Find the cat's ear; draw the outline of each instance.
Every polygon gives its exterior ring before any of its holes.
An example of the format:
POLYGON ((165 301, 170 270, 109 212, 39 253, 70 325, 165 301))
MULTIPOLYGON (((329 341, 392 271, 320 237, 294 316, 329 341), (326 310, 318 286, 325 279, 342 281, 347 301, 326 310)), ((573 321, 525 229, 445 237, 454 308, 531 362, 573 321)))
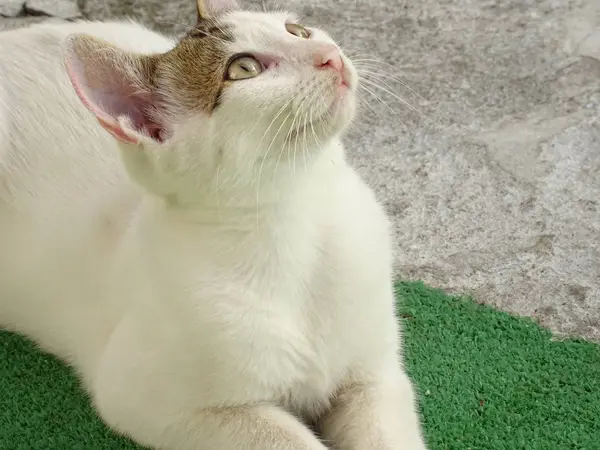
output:
POLYGON ((196 0, 198 18, 198 22, 211 18, 220 14, 224 12, 238 10, 239 8, 237 0, 196 0))
POLYGON ((87 35, 75 34, 67 38, 65 54, 65 63, 70 80, 81 101, 96 117, 101 126, 121 142, 136 145, 148 139, 160 142, 164 139, 165 131, 157 119, 157 94, 152 82, 155 65, 153 57, 128 53, 100 40, 87 35))

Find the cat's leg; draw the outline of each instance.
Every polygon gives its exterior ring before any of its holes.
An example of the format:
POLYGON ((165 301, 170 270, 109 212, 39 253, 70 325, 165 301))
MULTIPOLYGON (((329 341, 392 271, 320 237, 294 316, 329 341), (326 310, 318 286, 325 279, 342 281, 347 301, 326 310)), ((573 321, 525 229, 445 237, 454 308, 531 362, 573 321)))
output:
POLYGON ((352 380, 342 387, 336 396, 331 410, 321 421, 320 428, 324 438, 335 450, 425 450, 426 446, 421 431, 412 385, 406 374, 399 370, 392 378, 373 380, 352 380))
MULTIPOLYGON (((156 417, 147 423, 153 422, 157 426, 137 428, 134 419, 130 423, 121 420, 118 425, 118 429, 138 442, 153 449, 172 450, 328 450, 309 429, 294 417, 278 407, 269 405, 208 409, 202 409, 193 414, 181 414, 175 421, 173 417, 156 417)), ((105 417, 106 422, 111 423, 110 417, 105 417)))
MULTIPOLYGON (((226 399, 228 394, 235 389, 243 393, 244 387, 227 385, 231 382, 224 374, 222 385, 217 386, 221 381, 213 379, 213 384, 202 386, 194 373, 184 373, 183 367, 176 362, 177 358, 169 358, 177 352, 173 351, 168 354, 151 354, 148 347, 132 345, 131 340, 114 338, 97 370, 90 389, 95 407, 104 421, 115 430, 152 449, 169 450, 327 450, 311 430, 298 419, 280 407, 269 403, 256 403, 214 407, 204 405, 198 399, 198 390, 206 389, 210 394, 212 404, 219 404, 219 397, 226 399)), ((158 347, 160 343, 151 342, 150 345, 158 347)), ((124 328, 120 331, 129 332, 130 328, 124 328)))

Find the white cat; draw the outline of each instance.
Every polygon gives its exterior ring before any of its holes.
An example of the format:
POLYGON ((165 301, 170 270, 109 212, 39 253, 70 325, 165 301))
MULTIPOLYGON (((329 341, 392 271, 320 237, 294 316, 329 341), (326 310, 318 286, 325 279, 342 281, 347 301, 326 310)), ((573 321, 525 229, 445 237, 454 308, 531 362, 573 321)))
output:
POLYGON ((82 23, 41 25, 0 34, 0 325, 24 334, 76 368, 105 423, 148 447, 177 450, 425 450, 411 384, 401 366, 400 339, 394 308, 391 247, 386 216, 369 188, 346 163, 339 137, 353 117, 357 78, 351 62, 322 30, 300 26, 292 14, 244 12, 231 0, 198 0, 199 25, 178 43, 133 23, 82 23))

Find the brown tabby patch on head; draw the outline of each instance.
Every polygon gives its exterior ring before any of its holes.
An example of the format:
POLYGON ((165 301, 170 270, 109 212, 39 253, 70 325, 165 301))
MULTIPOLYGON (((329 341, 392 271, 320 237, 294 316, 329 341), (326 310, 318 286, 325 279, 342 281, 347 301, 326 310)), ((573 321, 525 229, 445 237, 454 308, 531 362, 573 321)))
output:
POLYGON ((166 101, 188 110, 210 113, 218 106, 221 92, 225 83, 224 75, 230 55, 226 51, 225 44, 233 39, 230 33, 215 21, 207 19, 199 22, 197 26, 184 37, 174 49, 160 57, 157 65, 158 77, 167 89, 170 97, 166 101))

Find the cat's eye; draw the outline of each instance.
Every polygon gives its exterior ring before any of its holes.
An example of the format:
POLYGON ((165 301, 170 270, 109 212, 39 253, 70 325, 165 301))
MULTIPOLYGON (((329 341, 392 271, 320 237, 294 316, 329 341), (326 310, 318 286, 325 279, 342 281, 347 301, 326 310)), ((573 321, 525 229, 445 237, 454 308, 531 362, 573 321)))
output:
POLYGON ((263 70, 261 63, 251 56, 244 55, 236 58, 229 64, 226 75, 227 79, 232 81, 253 78, 259 75, 263 70))
POLYGON ((289 33, 301 38, 306 39, 308 39, 311 35, 309 30, 307 30, 304 26, 297 24, 290 23, 286 24, 286 29, 289 33))

